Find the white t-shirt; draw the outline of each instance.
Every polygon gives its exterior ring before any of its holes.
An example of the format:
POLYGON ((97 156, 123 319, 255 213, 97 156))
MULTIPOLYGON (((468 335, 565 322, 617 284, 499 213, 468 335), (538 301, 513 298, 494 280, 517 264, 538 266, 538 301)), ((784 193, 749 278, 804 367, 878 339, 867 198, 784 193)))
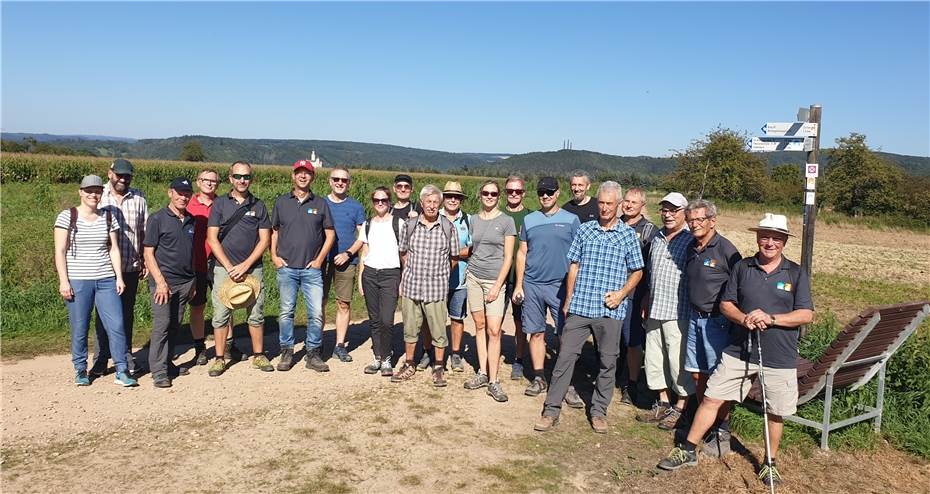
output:
MULTIPOLYGON (((368 244, 368 252, 364 260, 364 266, 375 269, 385 269, 400 268, 400 263, 398 247, 398 241, 393 230, 391 215, 387 215, 387 221, 377 222, 371 222, 369 236, 365 232, 367 225, 363 225, 359 238, 364 243, 368 244)), ((399 224, 399 235, 403 236, 405 223, 402 220, 399 224)))
MULTIPOLYGON (((109 232, 119 230, 119 225, 115 215, 111 215, 111 223, 108 229, 106 223, 106 212, 101 209, 97 209, 97 219, 91 222, 85 220, 78 215, 75 232, 67 233, 71 239, 71 244, 65 255, 67 267, 68 278, 74 280, 98 280, 115 276, 107 244, 107 239, 109 232)), ((54 227, 68 230, 70 221, 70 210, 66 209, 57 216, 54 227)))

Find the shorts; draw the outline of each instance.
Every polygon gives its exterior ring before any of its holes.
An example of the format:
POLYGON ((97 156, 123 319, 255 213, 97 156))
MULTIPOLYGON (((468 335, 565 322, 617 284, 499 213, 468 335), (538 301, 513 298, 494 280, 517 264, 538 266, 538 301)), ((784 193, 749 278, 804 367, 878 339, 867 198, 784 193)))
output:
MULTIPOLYGON (((705 396, 715 399, 742 402, 748 394, 752 384, 751 377, 758 372, 758 365, 749 363, 724 353, 714 372, 708 380, 705 396)), ((797 374, 796 368, 786 369, 780 369, 765 367, 765 390, 768 412, 783 417, 795 414, 797 410, 798 391, 797 374)))
POLYGON ((645 328, 640 309, 641 299, 634 299, 630 305, 628 313, 623 322, 622 329, 622 344, 628 348, 642 348, 645 341, 645 328))
POLYGON ((323 266, 323 288, 324 298, 328 298, 331 286, 333 287, 336 300, 347 303, 351 303, 353 296, 353 289, 356 282, 357 264, 351 264, 347 263, 341 266, 337 266, 333 261, 326 261, 323 266))
POLYGON ((195 296, 190 300, 190 305, 194 307, 202 306, 206 304, 207 300, 208 291, 212 289, 213 284, 212 279, 206 272, 197 272, 195 275, 195 285, 196 291, 195 296))
MULTIPOLYGON (((225 268, 218 264, 214 269, 214 284, 212 294, 213 313, 212 324, 214 329, 225 328, 230 321, 233 311, 222 304, 219 298, 219 289, 228 278, 228 274, 225 268)), ((260 281, 260 288, 259 293, 253 305, 246 308, 249 314, 247 320, 249 326, 262 326, 264 322, 264 315, 263 311, 265 298, 265 290, 262 265, 257 265, 247 272, 253 275, 260 281)))
POLYGON ((468 303, 472 312, 484 312, 485 317, 503 317, 505 310, 505 303, 506 293, 499 292, 497 298, 492 302, 486 302, 486 297, 496 282, 496 280, 484 280, 467 273, 466 276, 466 284, 468 303))
POLYGON ((446 324, 447 307, 444 301, 425 302, 415 301, 406 297, 401 297, 401 310, 403 321, 405 343, 418 343, 422 324, 425 320, 429 329, 433 346, 437 348, 443 348, 447 347, 446 324))
POLYGON ((522 304, 513 304, 512 299, 516 282, 508 281, 505 286, 504 312, 506 312, 508 305, 512 307, 512 317, 515 322, 519 321, 522 328, 522 304))
POLYGON ((466 318, 467 312, 467 290, 465 286, 449 291, 447 300, 448 308, 448 314, 450 319, 460 322, 466 318))
POLYGON ((721 313, 708 318, 701 318, 693 310, 688 329, 686 347, 685 370, 692 373, 711 374, 717 365, 724 350, 729 344, 730 323, 721 313))
POLYGON ((535 284, 524 280, 524 296, 522 316, 523 330, 524 334, 534 334, 546 332, 546 310, 548 310, 556 326, 556 333, 559 334, 564 321, 562 310, 565 299, 565 284, 562 282, 550 284, 535 284))

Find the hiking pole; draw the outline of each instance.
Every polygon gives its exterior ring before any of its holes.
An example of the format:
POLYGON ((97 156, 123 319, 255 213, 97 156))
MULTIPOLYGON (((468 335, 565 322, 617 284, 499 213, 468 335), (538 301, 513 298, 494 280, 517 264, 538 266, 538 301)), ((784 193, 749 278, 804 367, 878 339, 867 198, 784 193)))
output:
POLYGON ((763 366, 760 329, 756 329, 756 336, 759 360, 759 377, 762 393, 762 399, 764 423, 765 450, 766 454, 766 460, 768 468, 769 488, 771 494, 774 494, 774 475, 772 469, 772 464, 770 446, 769 426, 767 410, 767 402, 765 390, 765 382, 763 366))

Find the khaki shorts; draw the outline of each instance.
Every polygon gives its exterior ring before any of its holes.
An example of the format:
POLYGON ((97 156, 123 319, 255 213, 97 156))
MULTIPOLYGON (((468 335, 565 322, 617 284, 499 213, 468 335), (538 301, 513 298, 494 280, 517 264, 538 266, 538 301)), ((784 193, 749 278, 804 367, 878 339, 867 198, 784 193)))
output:
POLYGON ((420 329, 425 319, 431 335, 433 346, 439 348, 447 347, 446 322, 448 313, 445 300, 430 302, 415 301, 405 297, 401 297, 401 310, 404 327, 404 343, 415 343, 419 341, 420 329))
MULTIPOLYGON (((758 372, 758 365, 749 363, 724 353, 714 372, 708 380, 705 395, 712 398, 721 400, 743 402, 752 386, 750 378, 758 372)), ((765 367, 765 394, 769 413, 783 417, 795 414, 797 410, 798 390, 796 369, 777 369, 765 367)))
POLYGON ((483 311, 486 317, 503 317, 506 307, 505 308, 506 291, 503 287, 499 292, 497 297, 493 302, 487 303, 485 298, 497 281, 480 279, 466 272, 466 284, 468 305, 472 312, 478 312, 483 311))
POLYGON ((324 265, 323 279, 324 287, 324 298, 328 297, 329 292, 331 287, 333 287, 336 300, 348 303, 352 303, 353 291, 356 281, 357 265, 348 263, 338 267, 334 262, 326 262, 324 265))

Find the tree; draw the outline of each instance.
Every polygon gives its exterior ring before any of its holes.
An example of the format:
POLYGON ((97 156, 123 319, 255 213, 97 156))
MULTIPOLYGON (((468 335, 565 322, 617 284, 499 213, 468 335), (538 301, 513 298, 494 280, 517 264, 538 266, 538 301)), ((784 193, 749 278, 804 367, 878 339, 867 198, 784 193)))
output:
POLYGON ((866 136, 856 133, 852 133, 847 137, 836 139, 837 147, 831 152, 829 164, 825 174, 823 190, 824 200, 836 210, 851 215, 857 216, 898 212, 901 208, 900 192, 904 183, 904 175, 901 169, 877 156, 866 145, 866 136))
POLYGON ((186 142, 183 147, 179 158, 184 161, 201 162, 206 161, 206 155, 199 141, 193 140, 186 142))
POLYGON ((795 164, 787 163, 774 167, 771 172, 771 180, 768 192, 767 201, 787 205, 797 205, 801 204, 803 197, 803 187, 802 164, 795 164))
POLYGON ((755 202, 763 202, 766 197, 766 161, 761 157, 748 151, 746 137, 732 130, 724 128, 717 128, 702 138, 693 141, 687 150, 676 153, 677 169, 670 175, 667 185, 689 197, 701 197, 736 202, 746 201, 755 202))

